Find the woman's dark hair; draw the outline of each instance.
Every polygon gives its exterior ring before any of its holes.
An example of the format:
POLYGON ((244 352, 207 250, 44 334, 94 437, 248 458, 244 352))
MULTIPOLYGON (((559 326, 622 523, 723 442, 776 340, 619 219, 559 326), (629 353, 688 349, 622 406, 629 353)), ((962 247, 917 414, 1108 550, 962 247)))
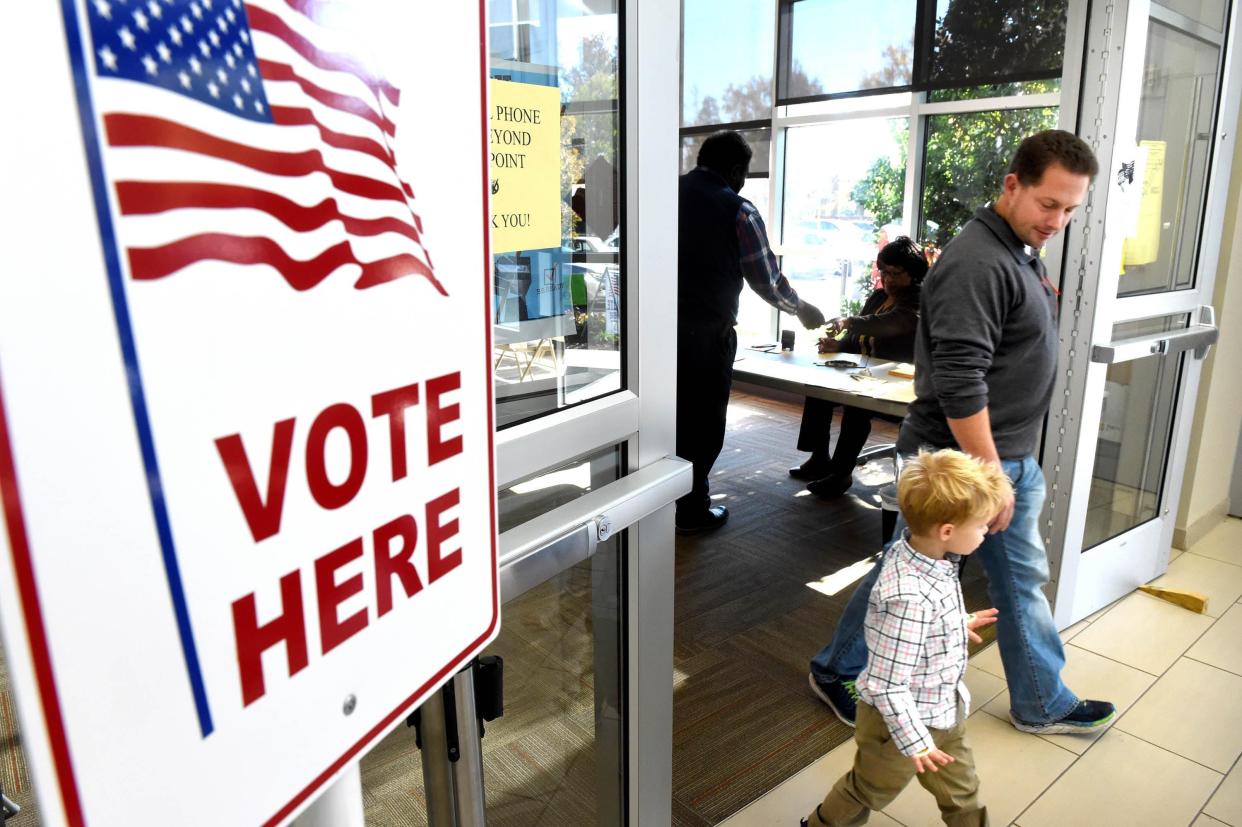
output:
POLYGON ((697 156, 698 165, 723 173, 729 172, 736 167, 747 165, 751 160, 753 152, 741 134, 735 131, 729 130, 716 133, 707 138, 702 145, 697 156))
POLYGON ((884 246, 877 255, 877 264, 895 267, 900 267, 908 273, 913 283, 920 285, 928 270, 929 266, 921 248, 910 237, 902 236, 884 246))

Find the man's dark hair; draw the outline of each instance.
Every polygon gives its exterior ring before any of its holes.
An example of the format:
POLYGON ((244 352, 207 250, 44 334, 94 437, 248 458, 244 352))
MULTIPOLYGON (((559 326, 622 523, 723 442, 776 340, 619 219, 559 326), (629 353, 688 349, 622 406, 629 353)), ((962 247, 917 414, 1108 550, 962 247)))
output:
POLYGON ((739 132, 730 130, 714 133, 704 141, 697 156, 697 164, 719 172, 728 172, 738 166, 748 165, 754 153, 739 132))
POLYGON ((1098 163, 1090 147, 1080 138, 1069 132, 1061 130, 1047 130, 1029 136, 1021 142, 1010 165, 1008 172, 1016 175, 1023 185, 1030 186, 1038 184, 1047 168, 1056 163, 1073 174, 1084 175, 1093 178, 1099 172, 1098 163))
POLYGON ((920 285, 928 270, 929 266, 921 248, 911 239, 905 236, 901 236, 886 245, 878 252, 877 259, 878 264, 901 268, 909 275, 913 283, 920 285))

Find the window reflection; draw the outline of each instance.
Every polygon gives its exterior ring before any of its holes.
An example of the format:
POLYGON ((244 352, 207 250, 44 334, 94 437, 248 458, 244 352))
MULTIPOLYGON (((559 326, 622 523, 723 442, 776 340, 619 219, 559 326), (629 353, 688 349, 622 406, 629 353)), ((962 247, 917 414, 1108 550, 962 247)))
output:
POLYGON ((545 0, 490 0, 491 69, 492 233, 494 291, 494 370, 498 427, 504 427, 621 389, 622 271, 619 188, 620 158, 618 5, 614 0, 574 4, 545 0))
POLYGON ((872 267, 878 247, 905 232, 902 214, 908 134, 906 118, 875 118, 789 129, 787 136, 782 235, 783 271, 800 295, 830 315, 849 311, 874 289, 872 267))
POLYGON ((1123 248, 1123 268, 1118 291, 1119 296, 1193 287, 1200 225, 1203 216, 1215 105, 1219 48, 1153 20, 1150 24, 1138 128, 1142 188, 1133 229, 1123 248))

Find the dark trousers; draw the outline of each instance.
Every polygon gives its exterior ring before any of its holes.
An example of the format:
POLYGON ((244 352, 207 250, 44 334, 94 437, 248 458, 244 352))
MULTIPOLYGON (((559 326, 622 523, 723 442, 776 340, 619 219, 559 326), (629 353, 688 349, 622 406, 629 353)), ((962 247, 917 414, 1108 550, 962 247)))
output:
POLYGON ((677 455, 693 463, 693 486, 690 493, 676 501, 678 514, 692 516, 707 509, 710 505, 708 475, 723 446, 736 345, 736 334, 732 325, 697 325, 682 323, 678 331, 678 356, 676 448, 677 455))
MULTIPOLYGON (((831 473, 843 474, 851 473, 871 431, 872 412, 850 406, 842 406, 842 419, 835 450, 831 453, 831 473)), ((828 454, 831 437, 831 424, 835 403, 815 397, 807 397, 804 404, 804 411, 797 446, 798 450, 823 454, 828 454)))

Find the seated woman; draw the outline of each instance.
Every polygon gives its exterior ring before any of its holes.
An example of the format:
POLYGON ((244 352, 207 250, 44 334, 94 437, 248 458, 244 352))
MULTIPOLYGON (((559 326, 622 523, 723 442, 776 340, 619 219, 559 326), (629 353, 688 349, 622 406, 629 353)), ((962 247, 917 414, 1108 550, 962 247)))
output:
MULTIPOLYGON (((845 352, 863 354, 889 361, 912 362, 921 283, 929 267, 922 251, 911 239, 903 236, 884 246, 876 256, 883 285, 869 296, 859 315, 832 320, 828 327, 829 338, 820 339, 820 353, 845 352), (838 340, 830 337, 842 331, 847 335, 838 340)), ((853 482, 852 472, 871 429, 872 412, 843 405, 841 426, 835 450, 830 452, 831 426, 834 402, 808 397, 805 403, 797 449, 811 452, 811 457, 801 465, 788 471, 794 478, 811 481, 807 488, 815 494, 827 498, 839 496, 849 490, 853 482)))

